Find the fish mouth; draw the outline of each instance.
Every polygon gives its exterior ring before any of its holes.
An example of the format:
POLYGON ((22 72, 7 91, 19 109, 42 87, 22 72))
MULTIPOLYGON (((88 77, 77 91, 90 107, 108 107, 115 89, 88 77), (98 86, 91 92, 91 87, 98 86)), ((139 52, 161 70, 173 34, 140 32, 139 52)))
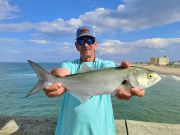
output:
POLYGON ((159 76, 157 79, 156 83, 158 83, 162 78, 159 76))
POLYGON ((147 83, 149 84, 149 87, 150 87, 158 83, 162 78, 157 74, 158 75, 153 83, 150 84, 151 83, 147 83))

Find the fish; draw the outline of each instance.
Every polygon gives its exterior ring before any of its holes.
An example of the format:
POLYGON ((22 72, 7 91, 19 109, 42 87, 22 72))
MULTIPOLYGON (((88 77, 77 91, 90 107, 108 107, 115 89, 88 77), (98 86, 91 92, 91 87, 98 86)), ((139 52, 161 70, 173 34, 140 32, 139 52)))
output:
POLYGON ((158 73, 157 73, 153 71, 142 67, 138 67, 134 66, 127 68, 118 67, 106 68, 98 70, 93 70, 84 63, 83 62, 80 69, 76 74, 72 74, 65 77, 58 77, 51 74, 41 67, 41 66, 34 62, 30 60, 28 60, 29 63, 35 71, 39 79, 37 83, 33 88, 26 96, 27 97, 28 97, 46 87, 58 82, 62 84, 63 88, 64 87, 74 96, 82 103, 86 102, 88 100, 93 96, 98 95, 115 93, 116 90, 123 85, 130 88, 131 87, 135 87, 139 89, 145 89, 154 85, 159 82, 161 78, 158 73))

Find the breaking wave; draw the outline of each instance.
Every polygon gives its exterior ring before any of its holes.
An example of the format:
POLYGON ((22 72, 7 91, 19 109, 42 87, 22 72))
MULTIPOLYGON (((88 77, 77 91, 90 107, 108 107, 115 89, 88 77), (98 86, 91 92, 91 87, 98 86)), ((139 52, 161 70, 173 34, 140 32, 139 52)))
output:
POLYGON ((176 82, 180 82, 180 77, 173 75, 161 75, 161 77, 166 78, 171 78, 175 80, 176 82))
POLYGON ((180 82, 180 77, 173 75, 171 77, 178 82, 180 82))

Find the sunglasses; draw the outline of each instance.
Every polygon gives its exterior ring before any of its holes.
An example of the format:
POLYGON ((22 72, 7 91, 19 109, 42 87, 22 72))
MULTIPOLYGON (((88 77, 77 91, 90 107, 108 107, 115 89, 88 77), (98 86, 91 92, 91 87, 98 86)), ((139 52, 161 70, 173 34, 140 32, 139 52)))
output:
POLYGON ((81 45, 81 46, 85 44, 86 43, 89 45, 91 45, 95 43, 95 39, 93 38, 90 38, 86 39, 77 39, 77 44, 81 45))

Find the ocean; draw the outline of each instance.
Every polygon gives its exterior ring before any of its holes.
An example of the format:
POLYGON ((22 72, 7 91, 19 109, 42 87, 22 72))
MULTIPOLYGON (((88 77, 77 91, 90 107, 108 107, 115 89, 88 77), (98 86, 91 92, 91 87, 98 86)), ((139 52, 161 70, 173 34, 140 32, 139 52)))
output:
MULTIPOLYGON (((53 98, 49 98, 42 92, 35 94, 31 97, 25 98, 26 94, 30 91, 37 81, 37 77, 35 73, 28 63, 0 63, 0 116, 20 116, 43 117, 57 117, 61 108, 61 104, 63 96, 53 98)), ((162 80, 157 84, 151 87, 146 89, 145 96, 141 98, 139 97, 133 97, 127 101, 119 100, 114 96, 112 94, 112 100, 113 108, 115 119, 126 119, 144 121, 165 123, 169 123, 180 124, 180 77, 174 76, 164 76, 163 74, 162 80)), ((40 65, 49 71, 54 67, 58 67, 59 63, 40 63, 40 65)))

